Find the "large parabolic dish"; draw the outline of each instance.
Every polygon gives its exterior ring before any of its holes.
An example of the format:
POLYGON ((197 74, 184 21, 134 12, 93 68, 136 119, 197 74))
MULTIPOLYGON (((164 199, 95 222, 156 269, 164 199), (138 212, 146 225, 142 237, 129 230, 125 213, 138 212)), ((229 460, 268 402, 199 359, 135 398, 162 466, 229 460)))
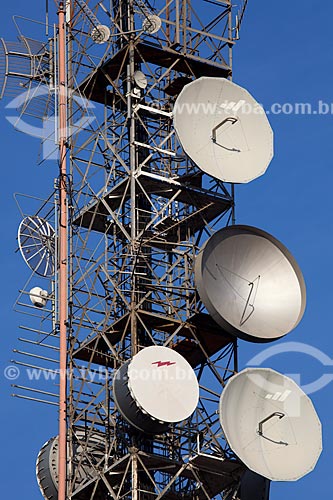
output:
POLYGON ((259 229, 250 226, 234 225, 223 229, 214 234, 205 244, 197 256, 195 267, 195 281, 201 299, 214 320, 228 332, 245 340, 260 342, 273 341, 289 333, 300 321, 304 313, 306 301, 306 293, 304 279, 297 263, 285 246, 271 235, 259 229))
POLYGON ((199 398, 199 385, 193 369, 183 357, 175 351, 169 348, 158 346, 151 346, 143 349, 121 367, 115 374, 113 384, 115 401, 119 410, 128 422, 142 432, 155 434, 166 431, 171 423, 176 423, 186 419, 193 413, 197 406, 199 398))
POLYGON ((221 425, 226 438, 232 450, 245 464, 249 469, 273 481, 295 481, 313 470, 321 453, 322 447, 322 434, 320 421, 310 399, 293 380, 271 369, 259 368, 250 368, 240 372, 229 380, 221 395, 219 412, 221 425))
POLYGON ((246 183, 264 174, 273 157, 273 132, 263 109, 247 90, 226 79, 210 77, 202 77, 186 85, 178 97, 174 107, 174 126, 180 141, 186 153, 197 165, 204 172, 222 181, 234 183, 246 183))

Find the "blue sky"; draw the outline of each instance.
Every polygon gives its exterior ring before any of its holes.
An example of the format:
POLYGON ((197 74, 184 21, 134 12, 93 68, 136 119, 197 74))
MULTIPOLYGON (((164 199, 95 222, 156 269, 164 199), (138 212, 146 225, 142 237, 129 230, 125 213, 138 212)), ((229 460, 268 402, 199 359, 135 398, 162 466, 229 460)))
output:
MULTIPOLYGON (((324 115, 272 114, 268 116, 275 133, 275 156, 265 176, 249 184, 237 188, 237 222, 257 226, 271 233, 285 244, 295 256, 303 272, 307 285, 307 309, 302 321, 286 340, 306 343, 333 357, 331 322, 333 298, 333 276, 332 255, 333 233, 332 160, 333 154, 333 113, 324 115)), ((19 289, 30 275, 19 255, 14 253, 16 246, 16 233, 20 218, 13 197, 14 191, 44 196, 48 195, 57 174, 55 164, 47 163, 41 167, 35 166, 39 142, 15 131, 5 119, 4 101, 0 106, 2 165, 1 192, 2 289, 1 302, 2 331, 1 346, 1 410, 0 421, 2 430, 2 497, 12 500, 38 500, 40 496, 35 477, 35 459, 40 448, 47 439, 57 433, 56 413, 54 408, 21 401, 10 397, 11 385, 3 376, 3 370, 12 358, 11 349, 17 347, 18 326, 23 319, 11 309, 19 289)), ((274 103, 310 103, 316 112, 319 101, 331 104, 333 100, 333 44, 331 34, 331 20, 333 16, 333 4, 306 0, 284 4, 262 0, 250 1, 239 42, 234 52, 234 81, 245 87, 269 110, 274 103)), ((329 479, 332 467, 333 434, 331 430, 333 402, 331 383, 311 396, 323 425, 324 450, 315 470, 297 483, 276 483, 272 485, 271 500, 284 500, 324 498, 331 489, 329 479)), ((279 354, 265 363, 284 373, 299 373, 303 384, 311 383, 333 369, 302 353, 279 354)), ((21 0, 3 3, 0 35, 10 41, 17 35, 11 20, 13 14, 36 18, 44 8, 44 1, 25 2, 21 0)), ((265 347, 239 342, 240 367, 245 367, 249 360, 265 347)))

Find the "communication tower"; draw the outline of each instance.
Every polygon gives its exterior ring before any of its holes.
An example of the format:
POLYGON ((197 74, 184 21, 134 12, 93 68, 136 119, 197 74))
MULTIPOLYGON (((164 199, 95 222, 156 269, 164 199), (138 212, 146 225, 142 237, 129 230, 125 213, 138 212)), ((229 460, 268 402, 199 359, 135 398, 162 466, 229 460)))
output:
MULTIPOLYGON (((59 169, 52 194, 31 213, 24 209, 18 235, 19 248, 32 273, 17 302, 18 309, 29 314, 28 339, 32 352, 18 351, 26 360, 17 362, 31 367, 27 356, 37 358, 43 371, 55 360, 44 353, 49 349, 60 352, 59 434, 42 446, 37 462, 37 479, 45 499, 98 500, 131 498, 135 500, 206 500, 220 495, 229 500, 269 499, 269 480, 291 480, 275 465, 288 457, 294 425, 286 406, 292 381, 269 370, 261 372, 261 381, 254 390, 246 373, 237 374, 237 338, 259 342, 275 340, 292 331, 304 314, 305 288, 301 272, 286 248, 269 234, 252 227, 235 225, 234 184, 248 182, 264 173, 273 155, 273 134, 267 119, 252 95, 232 82, 232 49, 238 37, 247 2, 243 2, 237 12, 229 0, 158 0, 151 2, 140 0, 88 1, 72 0, 57 4, 58 19, 54 26, 46 24, 48 35, 45 42, 35 41, 20 32, 18 42, 1 41, 2 82, 1 96, 9 91, 25 96, 16 102, 22 121, 29 117, 43 124, 43 163, 57 157, 59 169), (247 433, 255 432, 254 448, 248 449, 247 434, 235 440, 243 424, 234 406, 243 389, 254 394, 252 405, 262 411, 249 413, 247 433), (269 473, 257 458, 273 454, 269 473), (245 114, 244 104, 260 112, 245 114)), ((313 468, 320 452, 320 425, 309 398, 296 391, 309 416, 307 422, 317 430, 315 445, 293 477, 300 477, 313 468)), ((53 393, 38 388, 19 387, 18 396, 52 402, 53 393)), ((302 440, 291 446, 297 455, 304 452, 302 440)))

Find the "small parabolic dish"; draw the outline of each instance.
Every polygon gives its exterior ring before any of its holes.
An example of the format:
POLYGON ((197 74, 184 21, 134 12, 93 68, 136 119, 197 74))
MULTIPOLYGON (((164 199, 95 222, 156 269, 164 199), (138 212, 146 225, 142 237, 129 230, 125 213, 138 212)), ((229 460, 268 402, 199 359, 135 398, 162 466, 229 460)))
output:
POLYGON ((21 254, 26 263, 32 271, 41 276, 48 277, 52 276, 54 272, 55 242, 55 233, 53 227, 44 219, 37 216, 28 216, 22 220, 18 230, 18 242, 21 254))
POLYGON ((144 89, 147 87, 148 83, 146 75, 142 72, 143 71, 138 70, 136 71, 135 71, 133 76, 135 84, 136 84, 138 88, 143 89, 144 89))
POLYGON ((173 113, 175 130, 186 153, 197 165, 204 172, 224 182, 237 183, 246 183, 264 174, 273 157, 273 132, 263 109, 247 90, 226 79, 211 77, 202 77, 185 86, 177 98, 173 113))
POLYGON ((94 42, 98 44, 102 44, 107 42, 110 38, 111 32, 109 27, 105 25, 99 25, 93 29, 91 33, 91 37, 94 42))
POLYGON ((35 307, 41 308, 46 306, 48 299, 48 292, 39 287, 35 287, 30 290, 29 295, 30 300, 35 307))
POLYGON ((142 30, 146 33, 151 35, 156 33, 161 29, 162 25, 162 21, 160 17, 156 15, 148 15, 144 20, 142 24, 142 30))
POLYGON ((303 315, 306 303, 306 291, 303 276, 294 258, 283 244, 266 232, 251 226, 235 225, 223 229, 215 233, 204 245, 196 258, 195 271, 195 281, 201 300, 215 321, 229 333, 248 341, 257 342, 269 342, 284 336, 297 326, 303 315))
POLYGON ((126 363, 116 372, 113 384, 115 401, 119 410, 127 421, 140 431, 154 434, 167 431, 170 424, 179 422, 188 418, 194 411, 197 406, 199 398, 199 388, 196 376, 191 366, 181 355, 169 348, 158 346, 150 346, 142 350, 126 363))
POLYGON ((220 400, 220 422, 226 438, 232 450, 249 469, 273 481, 296 481, 313 470, 322 451, 322 434, 320 421, 310 399, 293 380, 271 369, 259 368, 249 368, 240 372, 231 378, 223 390, 220 400))

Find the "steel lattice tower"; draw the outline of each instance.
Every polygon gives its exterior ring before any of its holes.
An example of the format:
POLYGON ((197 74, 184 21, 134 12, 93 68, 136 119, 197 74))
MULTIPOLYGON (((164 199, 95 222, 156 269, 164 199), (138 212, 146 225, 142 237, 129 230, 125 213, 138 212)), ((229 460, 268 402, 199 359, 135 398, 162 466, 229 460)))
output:
MULTIPOLYGON (((198 246, 223 217, 227 224, 233 205, 232 197, 220 182, 204 180, 201 172, 185 158, 174 132, 171 113, 175 99, 185 83, 201 76, 231 77, 232 15, 230 2, 220 2, 210 5, 213 16, 203 23, 191 2, 161 2, 155 11, 163 20, 162 29, 152 36, 139 36, 135 31, 140 25, 140 16, 153 13, 147 2, 115 2, 111 15, 116 37, 104 62, 91 70, 83 80, 79 77, 79 93, 96 104, 103 114, 99 128, 94 123, 84 139, 82 131, 71 144, 72 186, 73 211, 71 223, 72 263, 70 290, 72 334, 68 359, 74 375, 69 392, 68 421, 71 431, 77 426, 85 426, 88 432, 102 432, 105 436, 105 455, 102 460, 103 469, 85 490, 94 498, 103 498, 107 491, 110 497, 155 498, 212 497, 233 485, 240 465, 227 460, 222 476, 195 454, 199 447, 222 458, 229 457, 226 445, 217 437, 220 433, 214 408, 211 402, 212 389, 203 389, 199 407, 191 419, 176 426, 167 434, 150 438, 133 431, 119 415, 112 398, 112 372, 143 347, 155 344, 171 347, 184 356, 197 371, 199 380, 213 377, 219 388, 235 369, 235 344, 202 310, 193 282, 193 265, 198 246), (104 383, 95 386, 88 380, 75 380, 76 373, 82 373, 82 365, 86 371, 102 366, 108 375, 104 383), (135 71, 142 71, 147 79, 147 88, 139 89, 135 81, 135 71)), ((73 37, 73 72, 80 72, 82 65, 75 33, 82 33, 81 14, 74 12, 71 30, 73 37)), ((77 482, 75 475, 69 480, 68 496, 75 497, 77 482)))
MULTIPOLYGON (((146 2, 139 0, 87 3, 80 0, 65 4, 66 24, 62 23, 54 38, 29 56, 44 63, 42 74, 39 69, 27 78, 33 92, 42 84, 66 89, 61 105, 66 106, 68 134, 59 136, 61 161, 67 162, 70 170, 61 172, 55 187, 55 210, 50 199, 37 213, 54 222, 59 235, 63 224, 61 216, 61 189, 68 219, 68 307, 66 324, 68 377, 66 406, 67 422, 67 498, 72 500, 133 499, 209 499, 219 495, 233 499, 244 469, 225 443, 216 411, 221 390, 230 376, 237 371, 237 346, 235 340, 218 326, 205 311, 197 293, 194 281, 194 261, 199 248, 216 229, 234 222, 234 188, 206 175, 185 155, 173 128, 172 112, 175 101, 184 85, 201 76, 232 77, 232 51, 247 2, 243 6, 237 21, 230 0, 177 0, 146 2), (115 371, 145 346, 167 346, 182 355, 195 370, 200 384, 200 402, 192 417, 160 435, 150 436, 133 429, 120 414, 114 402, 112 381, 115 371), (59 40, 66 39, 66 71, 64 82, 59 74, 59 40), (109 42, 99 43, 91 35, 102 24, 110 27, 109 42), (45 71, 46 60, 51 70, 45 71)), ((51 309, 38 314, 51 322, 45 331, 58 342, 59 331, 64 325, 59 308, 59 270, 64 262, 58 254, 58 262, 52 282, 51 309)), ((45 114, 53 114, 47 102, 45 114)), ((41 336, 41 329, 35 326, 36 335, 41 336)))

